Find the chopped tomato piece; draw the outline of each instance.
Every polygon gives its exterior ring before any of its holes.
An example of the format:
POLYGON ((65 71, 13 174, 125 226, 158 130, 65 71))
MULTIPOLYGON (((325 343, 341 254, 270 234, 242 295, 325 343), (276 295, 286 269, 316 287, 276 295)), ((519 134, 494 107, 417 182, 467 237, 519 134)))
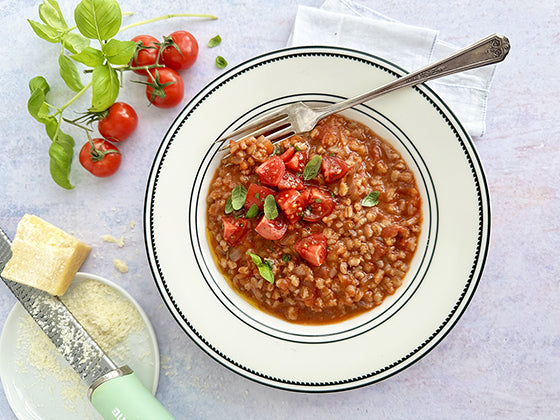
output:
POLYGON ((316 233, 303 238, 294 244, 294 249, 300 256, 300 257, 313 266, 320 266, 325 261, 327 253, 327 240, 324 234, 320 233, 316 233))
POLYGON ((295 148, 294 146, 290 146, 281 154, 279 155, 281 159, 285 162, 287 162, 293 156, 295 152, 295 148))
POLYGON ((319 188, 311 186, 309 189, 309 193, 308 204, 303 213, 303 220, 311 222, 316 222, 332 213, 336 205, 335 199, 331 195, 329 192, 319 188))
POLYGON ((285 162, 285 168, 295 173, 302 173, 304 169, 307 162, 306 153, 303 151, 295 152, 291 158, 285 162))
POLYGON ((340 179, 346 175, 350 169, 346 163, 340 157, 324 155, 322 159, 322 163, 321 166, 326 183, 331 183, 336 181, 340 179))
POLYGON ((232 246, 238 243, 241 238, 245 235, 248 230, 248 221, 244 218, 236 218, 233 216, 222 216, 223 232, 223 236, 227 243, 232 246))
POLYGON ((309 194, 308 189, 301 192, 295 189, 286 189, 288 190, 283 190, 276 194, 276 203, 285 214, 289 216, 291 215, 298 214, 300 218, 307 205, 308 198, 309 194))
POLYGON ((409 229, 404 226, 398 225, 399 224, 394 224, 383 228, 381 232, 381 237, 388 239, 394 238, 398 236, 396 235, 400 235, 403 237, 408 237, 410 232, 409 229))
POLYGON ((292 225, 298 222, 302 219, 302 214, 300 213, 295 213, 291 214, 285 214, 285 217, 287 221, 290 225, 292 225))
POLYGON ((249 210, 253 204, 256 204, 260 211, 262 211, 264 207, 264 201, 267 195, 275 194, 275 191, 269 188, 252 183, 248 186, 246 199, 244 207, 249 210))
POLYGON ((277 186, 285 172, 285 165, 282 159, 278 156, 273 156, 258 167, 256 171, 259 176, 260 182, 265 185, 273 187, 277 186))
POLYGON ((291 189, 302 190, 306 187, 305 186, 303 180, 301 177, 289 171, 286 171, 277 186, 279 190, 291 189))
POLYGON ((287 230, 287 224, 284 219, 280 217, 270 220, 263 215, 261 219, 255 228, 255 231, 264 238, 270 240, 276 240, 281 239, 287 230))

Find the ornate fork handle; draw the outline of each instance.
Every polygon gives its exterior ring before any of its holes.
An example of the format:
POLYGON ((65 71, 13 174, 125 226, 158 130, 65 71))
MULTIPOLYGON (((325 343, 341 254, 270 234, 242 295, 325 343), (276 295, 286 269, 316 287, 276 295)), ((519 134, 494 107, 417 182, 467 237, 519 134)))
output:
POLYGON ((404 87, 419 84, 437 78, 503 61, 510 49, 510 45, 509 40, 505 36, 498 34, 493 34, 467 47, 444 59, 429 65, 409 74, 356 97, 352 98, 330 105, 315 109, 325 111, 317 119, 317 121, 326 116, 368 101, 374 98, 394 90, 404 87))

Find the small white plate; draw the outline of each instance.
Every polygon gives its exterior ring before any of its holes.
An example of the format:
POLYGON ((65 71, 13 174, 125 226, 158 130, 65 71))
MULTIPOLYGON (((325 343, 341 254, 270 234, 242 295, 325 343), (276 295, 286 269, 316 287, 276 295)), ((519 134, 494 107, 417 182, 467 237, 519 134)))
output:
POLYGON ((330 103, 361 94, 405 74, 404 70, 386 60, 361 52, 335 47, 296 47, 268 53, 250 60, 230 70, 204 88, 183 110, 169 129, 155 158, 148 182, 145 205, 145 231, 147 251, 156 283, 170 311, 184 331, 209 355, 230 369, 248 378, 273 387, 303 392, 325 392, 345 390, 377 382, 405 369, 425 355, 444 338, 466 309, 482 274, 488 248, 490 228, 490 203, 484 172, 471 138, 451 110, 429 87, 422 85, 402 89, 345 111, 343 115, 364 123, 389 142, 404 158, 415 175, 422 198, 423 224, 418 247, 403 285, 379 307, 352 319, 332 325, 311 326, 292 324, 266 314, 249 304, 231 289, 215 265, 206 236, 206 198, 209 184, 220 159, 219 144, 213 144, 221 135, 268 111, 298 101, 330 103))
MULTIPOLYGON (((22 335, 27 334, 35 325, 24 324, 33 322, 19 301, 14 305, 4 325, 0 339, 0 375, 6 397, 15 415, 21 420, 38 420, 67 418, 92 419, 102 419, 87 397, 87 387, 77 375, 73 375, 72 369, 67 362, 56 350, 53 346, 44 350, 49 353, 47 360, 54 362, 46 369, 39 369, 29 363, 30 347, 21 342, 22 335), (54 375, 52 369, 67 370, 70 375, 65 374, 63 381, 57 371, 54 375)), ((86 280, 94 280, 109 286, 133 304, 143 321, 142 330, 133 333, 128 337, 120 360, 121 352, 116 356, 109 355, 117 365, 129 365, 147 389, 155 394, 158 385, 160 368, 159 351, 154 330, 146 314, 135 300, 121 287, 96 275, 78 272, 71 284, 71 288, 86 280)))

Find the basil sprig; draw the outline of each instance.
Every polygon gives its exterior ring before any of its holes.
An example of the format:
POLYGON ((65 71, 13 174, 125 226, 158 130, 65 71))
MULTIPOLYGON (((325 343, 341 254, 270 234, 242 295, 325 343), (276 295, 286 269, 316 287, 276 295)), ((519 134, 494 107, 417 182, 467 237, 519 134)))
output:
POLYGON ((91 89, 91 102, 90 113, 103 112, 113 104, 118 96, 121 85, 120 81, 123 71, 130 70, 129 64, 136 50, 136 43, 129 41, 123 41, 113 38, 121 31, 130 27, 168 18, 184 16, 217 19, 215 16, 198 14, 170 14, 122 27, 122 13, 118 0, 81 0, 74 10, 75 26, 68 25, 56 0, 44 0, 38 7, 39 21, 28 19, 30 26, 38 37, 48 42, 62 45, 61 52, 58 56, 59 74, 67 87, 77 94, 62 106, 56 106, 52 97, 47 101, 47 94, 50 89, 46 80, 40 76, 33 78, 29 84, 31 94, 28 100, 28 112, 39 122, 43 124, 52 143, 49 149, 51 175, 54 181, 63 188, 69 189, 74 188, 69 179, 74 143, 73 138, 61 130, 63 112, 91 89), (91 74, 91 80, 85 84, 82 79, 82 73, 91 74), (98 42, 99 48, 90 47, 91 40, 98 42), (77 65, 85 65, 87 69, 79 69, 77 65))

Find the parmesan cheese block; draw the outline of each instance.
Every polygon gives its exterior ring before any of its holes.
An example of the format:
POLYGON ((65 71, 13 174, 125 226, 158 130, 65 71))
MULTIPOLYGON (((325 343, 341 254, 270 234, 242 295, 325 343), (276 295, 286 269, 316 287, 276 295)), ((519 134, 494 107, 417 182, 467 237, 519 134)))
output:
POLYGON ((36 216, 26 214, 20 221, 17 227, 16 234, 11 246, 12 256, 2 272, 2 276, 7 279, 41 289, 53 295, 63 295, 80 267, 89 253, 91 248, 64 231, 36 216))

